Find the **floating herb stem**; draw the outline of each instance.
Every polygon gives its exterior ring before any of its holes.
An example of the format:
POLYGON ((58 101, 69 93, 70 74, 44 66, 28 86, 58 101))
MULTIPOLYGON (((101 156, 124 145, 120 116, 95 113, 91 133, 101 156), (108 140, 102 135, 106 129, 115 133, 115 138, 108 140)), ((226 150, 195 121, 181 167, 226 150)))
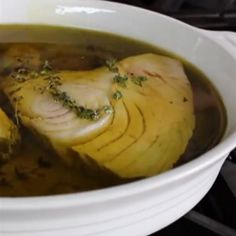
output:
POLYGON ((16 121, 17 126, 19 126, 20 122, 19 121, 19 110, 18 109, 19 103, 23 98, 23 96, 16 96, 13 98, 14 106, 15 106, 14 109, 14 114, 16 121))

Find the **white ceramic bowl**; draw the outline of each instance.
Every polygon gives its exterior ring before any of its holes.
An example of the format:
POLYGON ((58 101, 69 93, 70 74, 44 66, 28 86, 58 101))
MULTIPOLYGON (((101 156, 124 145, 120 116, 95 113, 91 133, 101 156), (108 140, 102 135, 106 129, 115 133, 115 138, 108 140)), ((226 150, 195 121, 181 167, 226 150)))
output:
POLYGON ((236 145, 236 50, 234 46, 234 34, 209 32, 197 29, 162 15, 129 6, 102 1, 56 0, 42 0, 38 1, 28 0, 0 0, 0 24, 46 24, 79 27, 114 33, 142 40, 169 50, 185 58, 197 66, 210 78, 221 94, 226 107, 228 118, 228 126, 222 142, 199 158, 163 174, 133 183, 106 189, 75 194, 47 197, 25 198, 0 198, 0 235, 23 236, 88 236, 93 235, 122 236, 136 236, 147 235, 166 226, 179 218, 192 208, 206 193, 212 185, 227 155, 236 145))

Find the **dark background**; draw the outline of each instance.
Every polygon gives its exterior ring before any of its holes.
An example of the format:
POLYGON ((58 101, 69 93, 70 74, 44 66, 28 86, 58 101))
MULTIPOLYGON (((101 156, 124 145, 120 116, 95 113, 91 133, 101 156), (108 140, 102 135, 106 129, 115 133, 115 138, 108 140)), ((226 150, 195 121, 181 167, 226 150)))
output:
POLYGON ((224 30, 236 30, 236 0, 113 0, 114 2, 118 2, 137 6, 169 15, 179 19, 190 24, 203 28, 207 29, 224 30))

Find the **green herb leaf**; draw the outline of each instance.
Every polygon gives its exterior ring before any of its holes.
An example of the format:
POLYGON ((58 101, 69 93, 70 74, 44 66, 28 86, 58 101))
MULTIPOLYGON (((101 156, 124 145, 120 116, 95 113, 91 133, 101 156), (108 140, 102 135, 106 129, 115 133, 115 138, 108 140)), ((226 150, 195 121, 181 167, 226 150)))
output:
POLYGON ((42 65, 42 70, 52 71, 52 69, 53 69, 48 60, 45 60, 43 66, 42 65))
POLYGON ((116 65, 117 61, 114 59, 108 59, 110 60, 106 60, 105 63, 106 66, 109 70, 110 71, 114 73, 118 73, 119 71, 117 66, 116 65))
POLYGON ((51 73, 53 69, 48 60, 45 60, 43 65, 42 66, 42 70, 40 71, 40 75, 47 75, 51 73))
POLYGON ((103 107, 103 111, 107 114, 112 114, 114 112, 112 106, 107 105, 103 107))
POLYGON ((12 73, 11 75, 11 79, 12 77, 16 82, 20 83, 24 83, 27 79, 26 79, 25 75, 20 74, 16 73, 12 73))
POLYGON ((19 74, 27 75, 29 72, 29 70, 23 67, 22 68, 18 68, 17 71, 18 75, 19 74))
POLYGON ((39 75, 40 74, 35 71, 31 70, 27 68, 22 67, 20 68, 19 68, 14 72, 10 75, 15 81, 19 83, 23 83, 28 80, 37 78, 39 75))
POLYGON ((141 87, 143 86, 142 83, 147 80, 147 77, 143 76, 132 76, 131 79, 133 83, 141 87))
POLYGON ((122 93, 118 90, 113 94, 113 99, 118 100, 122 98, 123 97, 122 93))
POLYGON ((118 84, 120 86, 124 88, 127 87, 126 81, 127 83, 128 77, 126 75, 122 76, 118 74, 117 76, 116 74, 113 78, 113 82, 118 84))

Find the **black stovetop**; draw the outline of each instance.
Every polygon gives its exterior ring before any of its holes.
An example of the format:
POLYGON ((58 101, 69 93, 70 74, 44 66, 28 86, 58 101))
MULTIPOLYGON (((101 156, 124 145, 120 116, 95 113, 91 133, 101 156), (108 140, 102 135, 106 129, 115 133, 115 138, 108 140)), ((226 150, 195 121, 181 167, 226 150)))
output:
POLYGON ((207 29, 222 30, 231 30, 236 31, 236 0, 111 0, 111 1, 124 3, 137 6, 162 13, 173 17, 190 24, 203 28, 207 29))
MULTIPOLYGON (((220 236, 236 236, 236 148, 230 155, 223 166, 219 175, 212 188, 199 204, 195 207, 183 217, 174 223, 160 231, 151 235, 154 236, 173 236, 177 235, 182 236, 220 236)), ((138 6, 165 14, 200 28, 215 30, 225 30, 236 31, 236 0, 126 0, 116 0, 114 1, 138 6)))

